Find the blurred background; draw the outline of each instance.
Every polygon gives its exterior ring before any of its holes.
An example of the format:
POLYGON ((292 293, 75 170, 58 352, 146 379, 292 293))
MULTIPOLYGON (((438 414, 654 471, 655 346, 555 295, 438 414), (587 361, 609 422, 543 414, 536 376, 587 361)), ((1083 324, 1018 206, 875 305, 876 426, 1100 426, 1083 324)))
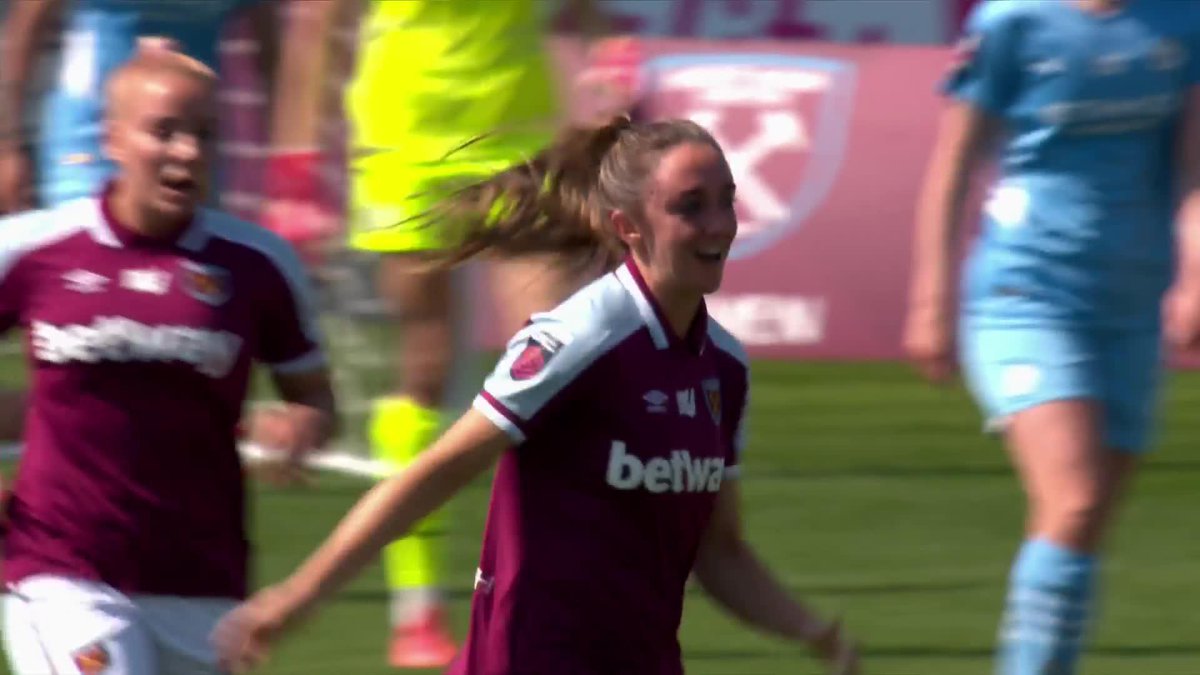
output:
MULTIPOLYGON (((581 14, 575 0, 540 0, 562 97, 574 119, 592 119, 607 105, 603 95, 583 84, 597 67, 621 67, 637 74, 631 93, 640 115, 692 118, 710 129, 724 146, 738 183, 741 229, 723 289, 710 299, 710 312, 746 344, 753 358, 754 389, 744 484, 749 535, 792 588, 827 611, 842 614, 864 643, 867 673, 927 675, 987 674, 1008 567, 1022 529, 1021 498, 999 443, 980 434, 980 418, 961 387, 930 388, 899 362, 912 215, 940 104, 936 91, 971 0, 596 0, 597 13, 581 14), (607 37, 635 38, 633 51, 599 52, 593 45, 607 37)), ((347 429, 311 488, 256 486, 255 528, 260 582, 276 580, 311 549, 367 485, 362 417, 382 386, 390 355, 368 262, 343 250, 347 129, 341 101, 360 41, 358 12, 347 12, 330 35, 333 55, 310 77, 325 101, 314 119, 291 120, 320 150, 307 206, 322 223, 300 237, 319 288, 347 429)), ((1168 389, 1163 436, 1121 521, 1105 571, 1109 597, 1084 672, 1097 675, 1193 675, 1200 672, 1200 619, 1194 611, 1200 543, 1192 517, 1200 503, 1200 462, 1195 451, 1200 381, 1181 368, 1168 389)), ((270 88, 254 65, 258 48, 253 27, 233 14, 221 40, 222 114, 220 203, 263 226, 278 226, 263 179, 269 141, 280 133, 267 109, 270 88)), ((383 673, 387 599, 379 569, 372 570, 284 649, 267 670, 274 673, 383 673)), ((690 598, 682 635, 690 674, 765 675, 819 672, 803 653, 750 632, 722 616, 698 592, 690 598)), ((452 620, 458 637, 463 636, 489 484, 481 480, 452 504, 447 521, 452 620)), ((467 270, 469 339, 479 355, 461 363, 455 397, 465 406, 504 342, 482 274, 467 270)), ((280 31, 302 31, 322 0, 268 0, 280 31)), ((39 82, 45 88, 60 71, 61 32, 50 31, 40 50, 39 82)), ((112 0, 186 14, 209 0, 112 0)), ((11 383, 24 377, 16 338, 7 345, 0 376, 11 383)), ((43 0, 0 0, 0 17, 14 4, 43 0)), ((39 134, 35 107, 24 133, 39 134)), ((510 0, 447 0, 502 4, 510 0)))

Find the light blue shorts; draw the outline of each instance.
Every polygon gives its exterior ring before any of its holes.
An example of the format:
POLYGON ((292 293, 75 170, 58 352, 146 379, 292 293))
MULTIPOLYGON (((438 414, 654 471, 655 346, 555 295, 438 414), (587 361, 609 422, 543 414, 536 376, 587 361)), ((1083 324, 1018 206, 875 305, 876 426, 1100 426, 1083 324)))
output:
POLYGON ((1142 453, 1150 444, 1156 418, 1163 371, 1162 337, 1158 331, 1087 330, 1064 327, 978 327, 968 319, 961 322, 959 346, 962 370, 969 387, 987 419, 987 429, 1001 430, 1007 418, 1022 410, 1055 400, 1086 398, 1100 402, 1103 406, 1105 442, 1110 448, 1131 453, 1142 453))

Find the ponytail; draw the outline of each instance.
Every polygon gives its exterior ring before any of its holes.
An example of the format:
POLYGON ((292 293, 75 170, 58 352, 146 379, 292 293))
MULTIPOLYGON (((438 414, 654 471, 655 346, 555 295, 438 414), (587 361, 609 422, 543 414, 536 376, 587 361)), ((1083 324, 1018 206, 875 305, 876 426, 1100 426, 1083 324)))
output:
POLYGON ((447 186, 448 192, 429 210, 413 217, 419 226, 445 227, 454 244, 443 252, 438 262, 450 266, 487 253, 507 257, 543 253, 562 254, 571 258, 586 257, 589 261, 599 257, 611 260, 623 254, 623 245, 607 225, 607 216, 598 195, 600 171, 606 156, 631 124, 629 118, 619 117, 600 127, 571 126, 560 131, 552 143, 532 158, 479 181, 459 186, 447 186))
POLYGON ((587 263, 599 258, 613 265, 625 255, 626 247, 609 224, 609 213, 616 208, 640 217, 644 187, 661 153, 682 142, 703 142, 719 147, 708 132, 689 120, 671 120, 636 124, 622 115, 599 127, 570 126, 559 132, 553 142, 534 157, 477 182, 444 188, 448 191, 431 209, 412 218, 419 224, 446 228, 454 245, 443 252, 437 262, 448 267, 487 253, 506 257, 552 252, 587 263))

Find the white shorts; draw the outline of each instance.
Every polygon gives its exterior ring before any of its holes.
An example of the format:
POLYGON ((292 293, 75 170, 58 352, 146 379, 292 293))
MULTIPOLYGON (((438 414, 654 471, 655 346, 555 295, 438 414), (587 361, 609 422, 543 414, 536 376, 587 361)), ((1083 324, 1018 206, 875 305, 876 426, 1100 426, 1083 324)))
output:
POLYGON ((54 576, 36 576, 21 581, 4 596, 3 639, 13 675, 220 675, 216 655, 210 643, 210 634, 218 620, 237 603, 232 599, 189 598, 147 595, 127 596, 104 584, 54 576))

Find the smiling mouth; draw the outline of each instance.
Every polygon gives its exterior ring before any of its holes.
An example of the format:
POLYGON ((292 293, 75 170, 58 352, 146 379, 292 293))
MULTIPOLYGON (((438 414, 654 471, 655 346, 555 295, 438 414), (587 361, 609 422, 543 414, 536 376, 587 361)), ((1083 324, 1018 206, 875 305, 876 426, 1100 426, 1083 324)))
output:
POLYGON ((696 257, 705 262, 712 263, 722 262, 728 256, 728 250, 723 248, 719 249, 715 249, 696 251, 696 257))
POLYGON ((173 192, 190 195, 194 192, 197 186, 195 180, 187 177, 170 177, 164 178, 160 181, 162 186, 173 192))

